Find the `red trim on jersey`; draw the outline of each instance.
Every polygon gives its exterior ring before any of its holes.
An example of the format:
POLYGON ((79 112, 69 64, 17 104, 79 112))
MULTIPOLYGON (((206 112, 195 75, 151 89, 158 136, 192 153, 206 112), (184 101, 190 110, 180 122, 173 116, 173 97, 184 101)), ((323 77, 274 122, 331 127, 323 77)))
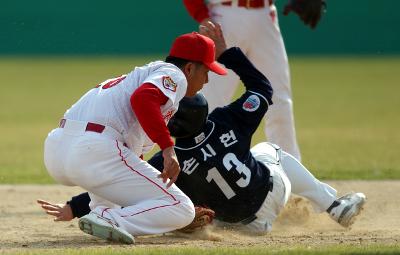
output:
POLYGON ((134 172, 138 174, 146 179, 150 182, 152 183, 159 188, 165 193, 169 195, 174 201, 178 201, 173 195, 156 183, 149 178, 144 175, 133 169, 133 167, 128 164, 122 154, 122 151, 119 146, 118 141, 119 140, 116 140, 116 144, 117 148, 119 151, 119 156, 121 157, 121 161, 123 161, 126 166, 134 172))
POLYGON ((175 202, 174 204, 166 205, 159 206, 151 208, 135 213, 131 215, 124 215, 120 217, 129 217, 144 213, 145 212, 150 211, 152 210, 161 208, 170 206, 174 206, 180 203, 180 201, 175 202))
POLYGON ((141 126, 145 132, 153 142, 157 143, 162 150, 175 144, 171 137, 163 117, 161 113, 160 106, 166 104, 168 97, 164 95, 162 91, 154 85, 150 83, 143 83, 139 88, 135 90, 130 99, 132 109, 136 115, 137 118, 141 126))
POLYGON ((163 205, 147 209, 144 210, 133 214, 131 215, 124 215, 120 217, 128 217, 136 215, 152 210, 156 209, 170 206, 174 206, 180 203, 180 201, 178 200, 170 193, 155 182, 146 176, 137 171, 133 169, 133 167, 128 164, 126 160, 123 156, 117 140, 116 139, 116 144, 117 148, 119 151, 119 155, 121 159, 128 168, 133 172, 141 176, 156 186, 160 189, 166 194, 168 195, 173 199, 174 203, 172 204, 167 205, 163 205))
POLYGON ((210 18, 209 11, 209 10, 204 0, 183 0, 183 2, 190 16, 196 20, 197 22, 201 23, 204 19, 209 18, 210 18))
POLYGON ((103 218, 104 216, 104 212, 105 212, 111 208, 106 208, 102 210, 101 215, 103 218))

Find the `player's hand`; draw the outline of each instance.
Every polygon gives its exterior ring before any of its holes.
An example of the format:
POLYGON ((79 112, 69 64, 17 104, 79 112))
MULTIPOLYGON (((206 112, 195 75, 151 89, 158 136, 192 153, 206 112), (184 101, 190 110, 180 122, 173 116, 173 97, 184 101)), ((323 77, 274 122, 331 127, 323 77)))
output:
POLYGON ((177 180, 180 170, 179 161, 178 163, 177 157, 175 153, 174 148, 173 146, 165 148, 162 152, 163 157, 164 161, 164 168, 162 172, 158 177, 162 179, 164 183, 166 183, 169 177, 170 180, 167 185, 167 189, 168 188, 177 180))
POLYGON ((210 22, 212 22, 210 18, 206 18, 202 20, 199 24, 201 26, 208 26, 206 25, 210 22))
POLYGON ((69 204, 55 204, 44 200, 38 199, 37 202, 47 214, 54 216, 54 221, 71 221, 74 217, 72 211, 72 210, 69 204))
POLYGON ((206 36, 210 38, 214 41, 216 48, 216 54, 215 58, 218 59, 221 54, 225 51, 227 47, 226 44, 220 24, 216 23, 215 24, 212 22, 208 20, 207 22, 204 21, 200 24, 199 29, 199 33, 206 36))

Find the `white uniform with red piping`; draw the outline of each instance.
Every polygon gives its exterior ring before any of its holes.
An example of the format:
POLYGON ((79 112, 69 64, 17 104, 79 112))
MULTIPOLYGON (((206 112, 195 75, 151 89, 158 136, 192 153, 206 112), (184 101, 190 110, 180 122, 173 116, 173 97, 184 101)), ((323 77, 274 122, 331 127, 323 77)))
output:
POLYGON ((161 173, 138 157, 152 147, 152 143, 140 125, 131 107, 130 97, 141 84, 150 83, 156 86, 168 99, 167 103, 161 107, 161 112, 167 122, 177 109, 179 102, 186 93, 187 82, 181 70, 175 66, 158 60, 142 67, 138 67, 127 75, 105 81, 89 91, 65 113, 61 126, 50 132, 45 142, 44 158, 46 167, 53 178, 62 184, 72 186, 76 185, 88 190, 92 201, 90 206, 93 211, 113 220, 124 229, 133 235, 154 234, 166 232, 182 227, 190 223, 194 216, 194 207, 189 198, 174 185, 167 189, 165 184, 157 176, 161 173))

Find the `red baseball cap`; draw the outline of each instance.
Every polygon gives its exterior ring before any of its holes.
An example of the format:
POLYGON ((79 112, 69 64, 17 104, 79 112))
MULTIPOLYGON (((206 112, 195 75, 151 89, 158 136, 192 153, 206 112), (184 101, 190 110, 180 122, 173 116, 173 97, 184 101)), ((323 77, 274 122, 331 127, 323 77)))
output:
POLYGON ((219 64, 215 60, 215 45, 212 39, 195 32, 190 33, 184 34, 176 38, 172 46, 170 51, 169 56, 180 58, 191 61, 195 61, 203 63, 206 66, 212 71, 220 75, 226 75, 227 71, 219 64))

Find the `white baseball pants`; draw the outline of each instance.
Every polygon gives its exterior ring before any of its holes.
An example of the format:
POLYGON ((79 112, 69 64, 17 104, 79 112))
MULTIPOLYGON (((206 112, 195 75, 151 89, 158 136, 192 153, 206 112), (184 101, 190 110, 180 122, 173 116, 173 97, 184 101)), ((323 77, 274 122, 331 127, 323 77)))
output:
MULTIPOLYGON (((194 207, 191 201, 177 186, 173 185, 168 189, 157 176, 160 172, 142 160, 120 142, 113 132, 96 133, 92 132, 85 132, 86 122, 67 121, 65 128, 57 128, 50 132, 45 142, 44 161, 50 175, 57 181, 65 185, 72 186, 76 185, 88 190, 92 201, 90 205, 92 210, 116 222, 124 229, 133 235, 157 234, 172 231, 188 225, 194 219, 194 207)), ((110 130, 107 126, 105 131, 110 130)))
POLYGON ((260 162, 264 163, 270 170, 273 181, 273 191, 269 192, 262 206, 256 214, 257 219, 246 226, 257 232, 263 232, 270 231, 273 223, 285 205, 291 192, 308 199, 311 203, 315 211, 319 213, 326 211, 335 200, 337 194, 336 190, 327 184, 319 181, 296 159, 289 154, 283 151, 276 145, 264 142, 256 145, 251 149, 252 155, 260 162))
MULTIPOLYGON (((282 149, 288 152, 300 161, 300 154, 295 131, 288 60, 284 44, 278 23, 276 9, 274 5, 256 9, 248 9, 241 7, 219 5, 210 6, 210 15, 213 20, 221 24, 228 47, 238 46, 258 69, 270 80, 274 90, 273 99, 273 104, 268 111, 265 118, 266 122, 265 131, 266 136, 269 142, 280 145, 282 149)), ((230 70, 227 76, 220 76, 210 72, 209 79, 209 84, 204 87, 202 91, 207 99, 209 104, 210 111, 217 107, 223 106, 230 103, 239 82, 239 77, 230 70)))

